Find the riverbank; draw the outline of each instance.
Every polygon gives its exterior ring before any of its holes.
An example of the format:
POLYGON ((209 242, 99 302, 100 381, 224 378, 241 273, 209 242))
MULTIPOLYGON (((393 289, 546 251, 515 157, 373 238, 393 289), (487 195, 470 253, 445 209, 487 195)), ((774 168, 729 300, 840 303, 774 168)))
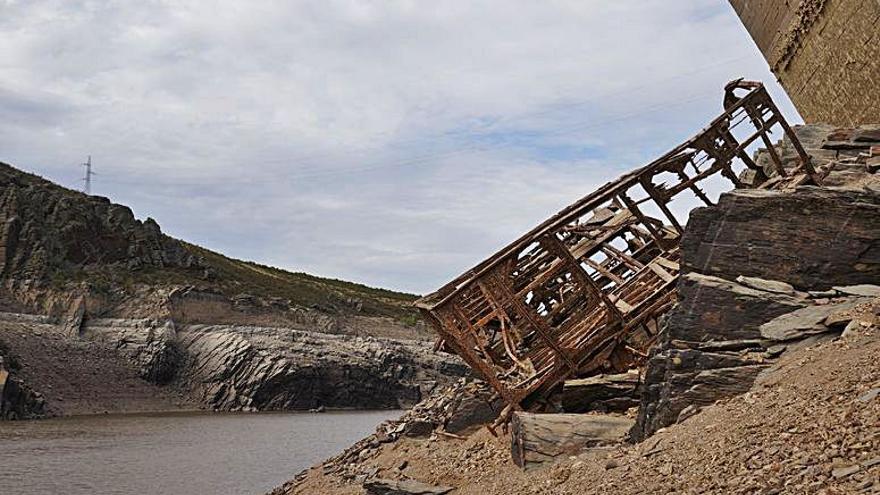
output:
POLYGON ((876 326, 849 333, 846 337, 787 353, 744 395, 719 401, 686 420, 661 430, 644 443, 582 453, 545 469, 525 471, 512 464, 508 436, 493 437, 484 427, 460 439, 439 434, 424 438, 401 437, 393 442, 381 444, 352 460, 345 470, 328 469, 326 463, 307 470, 298 479, 271 493, 278 495, 322 494, 329 495, 362 495, 365 478, 351 473, 366 473, 374 478, 410 479, 435 486, 451 486, 455 495, 504 495, 512 493, 553 494, 617 493, 622 494, 684 492, 741 493, 850 493, 880 491, 880 398, 876 395, 880 387, 880 331, 876 326))

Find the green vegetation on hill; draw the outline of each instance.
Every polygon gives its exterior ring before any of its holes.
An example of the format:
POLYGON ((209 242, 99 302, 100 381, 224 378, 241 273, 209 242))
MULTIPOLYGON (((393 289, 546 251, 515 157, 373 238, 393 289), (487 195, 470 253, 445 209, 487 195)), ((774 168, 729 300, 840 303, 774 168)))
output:
POLYGON ((303 273, 292 272, 251 262, 233 259, 201 247, 183 242, 184 247, 193 254, 203 259, 205 263, 215 271, 217 288, 228 295, 239 293, 246 293, 262 297, 278 297, 290 300, 297 305, 311 307, 330 313, 343 313, 352 312, 360 305, 360 314, 395 317, 406 320, 417 313, 409 305, 417 296, 340 280, 319 277, 303 273))

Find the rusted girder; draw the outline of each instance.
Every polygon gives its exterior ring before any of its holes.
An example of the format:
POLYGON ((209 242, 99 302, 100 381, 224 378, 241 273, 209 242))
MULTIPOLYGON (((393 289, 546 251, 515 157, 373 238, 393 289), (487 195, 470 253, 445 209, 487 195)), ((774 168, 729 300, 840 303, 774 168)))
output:
POLYGON ((760 82, 736 80, 725 86, 724 112, 702 131, 653 162, 608 183, 563 210, 444 287, 414 303, 435 327, 444 345, 457 353, 498 392, 508 405, 505 412, 532 407, 565 379, 609 371, 619 372, 643 362, 658 330, 657 319, 673 305, 679 269, 679 243, 685 221, 674 214, 669 203, 686 192, 709 206, 712 202, 698 184, 719 173, 736 187, 779 187, 821 181, 800 143, 760 82), (747 148, 758 139, 772 149, 769 132, 776 127, 794 144, 798 163, 788 167, 777 153, 770 152, 773 169, 766 172, 748 156, 747 148), (753 170, 751 183, 743 182, 732 167, 737 162, 753 170))

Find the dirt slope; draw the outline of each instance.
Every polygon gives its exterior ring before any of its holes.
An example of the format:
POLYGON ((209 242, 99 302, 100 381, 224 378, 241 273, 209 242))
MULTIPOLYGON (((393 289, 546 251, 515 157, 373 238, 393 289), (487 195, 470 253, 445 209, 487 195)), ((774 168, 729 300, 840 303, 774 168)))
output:
MULTIPOLYGON (((541 471, 523 472, 511 464, 506 437, 493 438, 484 429, 463 440, 440 437, 433 440, 404 439, 382 446, 377 455, 359 462, 378 469, 376 476, 391 478, 408 477, 427 483, 457 487, 453 494, 503 495, 515 493, 553 494, 726 493, 880 493, 880 376, 880 331, 876 326, 839 339, 788 353, 766 374, 748 394, 716 403, 684 422, 664 429, 643 443, 600 453, 586 454, 541 471)), ((318 467, 309 472, 303 483, 287 489, 290 494, 363 494, 359 481, 323 475, 318 467)))
POLYGON ((63 335, 58 325, 0 320, 0 346, 7 350, 0 352, 15 361, 15 374, 44 396, 50 415, 64 414, 68 415, 181 410, 197 410, 197 404, 173 387, 157 387, 141 379, 134 368, 114 349, 88 341, 71 339, 63 335))

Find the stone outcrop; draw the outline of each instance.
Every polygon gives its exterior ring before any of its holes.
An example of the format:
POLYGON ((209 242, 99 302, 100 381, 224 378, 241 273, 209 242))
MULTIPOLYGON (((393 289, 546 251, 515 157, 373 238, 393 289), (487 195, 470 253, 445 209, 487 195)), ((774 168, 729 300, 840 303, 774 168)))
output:
MULTIPOLYGON (((648 363, 641 392, 641 403, 637 422, 631 433, 633 440, 643 439, 662 427, 681 421, 718 400, 747 392, 760 374, 787 348, 809 342, 824 335, 838 335, 849 323, 856 308, 872 302, 874 298, 847 293, 871 294, 874 286, 858 286, 854 289, 842 287, 826 292, 786 294, 758 290, 716 277, 691 273, 681 278, 679 289, 679 303, 669 314, 659 341, 648 363)), ((752 285, 770 287, 779 286, 771 280, 766 284, 752 281, 752 285)))
POLYGON ((713 276, 696 273, 688 273, 681 277, 678 289, 678 307, 668 315, 666 331, 666 337, 671 341, 701 342, 746 340, 761 339, 760 325, 771 319, 803 307, 809 304, 805 297, 794 294, 783 294, 752 288, 739 283, 713 276))
POLYGON ((143 221, 137 220, 130 209, 101 197, 84 195, 55 185, 39 177, 19 171, 0 162, 0 226, 0 268, 3 276, 24 279, 39 279, 63 270, 115 266, 129 270, 148 268, 176 267, 195 270, 204 269, 200 260, 185 249, 180 242, 162 234, 157 223, 151 219, 143 221))
POLYGON ((172 384, 185 391, 205 408, 226 411, 301 410, 324 408, 398 408, 412 406, 434 389, 470 372, 456 356, 433 353, 430 343, 306 332, 288 328, 227 325, 186 325, 176 328, 172 322, 147 319, 105 319, 91 319, 85 326, 83 337, 117 349, 135 366, 142 378, 156 384, 172 384))
POLYGON ((170 320, 160 321, 149 319, 98 318, 89 320, 84 327, 83 338, 104 343, 115 348, 133 364, 141 378, 153 384, 162 385, 169 383, 176 377, 183 363, 184 356, 178 342, 174 325, 170 320))
MULTIPOLYGON (((704 406, 750 389, 758 375, 788 348, 845 330, 855 309, 875 298, 880 272, 880 182, 867 165, 880 134, 815 125, 797 128, 798 137, 825 175, 823 187, 800 187, 787 191, 737 190, 722 195, 715 206, 693 210, 681 242, 683 274, 678 283, 678 303, 668 315, 664 329, 646 367, 638 420, 630 435, 638 441, 663 427, 690 416, 704 406)), ((796 161, 791 142, 784 141, 776 148, 785 163, 796 161)), ((756 156, 757 163, 766 163, 766 150, 756 156)))
POLYGON ((880 281, 880 197, 877 193, 847 189, 839 190, 811 187, 801 187, 794 191, 737 190, 722 195, 717 205, 710 208, 698 208, 692 212, 681 245, 684 272, 696 272, 732 280, 744 275, 785 281, 802 290, 822 290, 837 285, 852 285, 880 281))
POLYGON ((451 377, 469 374, 470 370, 456 358, 433 353, 429 343, 411 342, 321 334, 278 328, 192 325, 178 330, 179 347, 186 357, 181 377, 205 405, 224 410, 283 410, 316 408, 320 406, 334 408, 394 408, 412 406, 439 384, 444 384, 451 377))
POLYGON ((33 390, 20 378, 15 376, 16 364, 0 347, 0 419, 8 420, 17 419, 30 419, 42 417, 46 414, 46 406, 45 401, 41 394, 33 390))

